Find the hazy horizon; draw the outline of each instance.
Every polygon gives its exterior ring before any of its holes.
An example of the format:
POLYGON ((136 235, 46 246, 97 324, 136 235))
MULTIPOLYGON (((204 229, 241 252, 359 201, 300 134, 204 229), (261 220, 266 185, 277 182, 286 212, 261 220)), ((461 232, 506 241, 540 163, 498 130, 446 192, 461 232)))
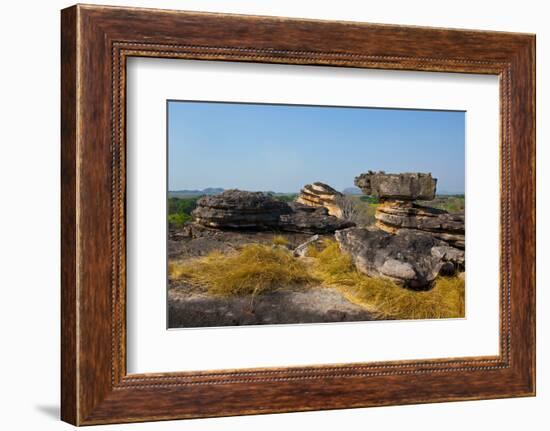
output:
POLYGON ((409 172, 430 172, 438 180, 436 194, 465 194, 465 113, 461 111, 444 111, 256 104, 168 101, 168 191, 215 188, 296 193, 306 184, 318 181, 326 183, 340 191, 354 186, 353 177, 369 170, 392 173, 409 172))
MULTIPOLYGON (((217 189, 230 190, 230 187, 214 186, 209 187, 193 188, 169 189, 168 192, 175 193, 185 191, 201 191, 209 189, 217 189)), ((255 192, 271 192, 279 194, 298 194, 303 186, 299 188, 301 189, 287 191, 275 190, 255 190, 239 189, 239 190, 255 192)), ((455 192, 444 190, 436 190, 436 195, 461 195, 465 192, 455 192)), ((351 188, 355 188, 360 189, 355 186, 350 186, 343 189, 336 189, 337 191, 344 192, 344 190, 351 188)))

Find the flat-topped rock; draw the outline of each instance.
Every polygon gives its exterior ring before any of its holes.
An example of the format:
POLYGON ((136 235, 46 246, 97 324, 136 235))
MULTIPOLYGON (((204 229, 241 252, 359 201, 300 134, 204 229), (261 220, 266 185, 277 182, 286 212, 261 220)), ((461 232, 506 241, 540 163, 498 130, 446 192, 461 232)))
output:
POLYGON ((217 195, 201 197, 197 202, 197 208, 191 213, 195 222, 208 227, 221 228, 248 229, 246 228, 265 229, 278 227, 280 214, 288 213, 292 211, 286 203, 279 201, 264 193, 243 191, 235 189, 231 189, 217 195))
POLYGON ((369 171, 361 174, 355 178, 354 184, 358 187, 367 195, 376 197, 382 200, 400 200, 404 201, 423 200, 432 200, 435 196, 436 184, 437 180, 432 177, 430 173, 410 173, 388 174, 382 171, 378 172, 369 171))
POLYGON ((368 229, 355 227, 337 231, 335 236, 342 250, 351 255, 357 270, 369 276, 386 278, 406 287, 415 288, 429 288, 438 275, 451 275, 464 266, 464 252, 449 246, 444 242, 427 233, 404 229, 393 235, 378 229, 368 229))
POLYGON ((296 199, 296 202, 313 207, 323 207, 327 208, 329 214, 341 218, 342 216, 342 210, 339 205, 338 200, 342 198, 343 194, 326 184, 319 182, 305 185, 296 199))
POLYGON ((232 189, 215 196, 203 197, 197 201, 197 207, 192 213, 194 223, 211 228, 224 229, 276 230, 292 232, 299 232, 315 234, 333 232, 338 229, 346 228, 354 225, 353 223, 339 219, 329 214, 325 207, 314 207, 294 202, 290 203, 282 202, 263 192, 251 192, 232 189))

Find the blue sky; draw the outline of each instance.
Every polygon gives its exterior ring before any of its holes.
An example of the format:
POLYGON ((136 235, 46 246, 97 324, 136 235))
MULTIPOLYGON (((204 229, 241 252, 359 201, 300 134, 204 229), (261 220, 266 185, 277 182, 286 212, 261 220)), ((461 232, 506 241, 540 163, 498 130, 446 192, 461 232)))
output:
POLYGON ((199 189, 210 187, 234 188, 255 191, 298 192, 303 185, 321 180, 339 190, 353 186, 354 177, 369 170, 392 172, 430 172, 438 179, 437 192, 464 193, 465 182, 465 112, 361 108, 321 107, 290 105, 247 104, 168 101, 168 190, 199 189))

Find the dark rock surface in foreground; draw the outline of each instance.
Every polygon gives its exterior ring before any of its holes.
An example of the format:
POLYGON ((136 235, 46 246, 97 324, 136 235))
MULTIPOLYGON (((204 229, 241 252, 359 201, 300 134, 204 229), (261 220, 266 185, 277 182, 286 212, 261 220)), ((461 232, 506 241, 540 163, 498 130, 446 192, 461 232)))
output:
POLYGON ((355 178, 354 183, 358 187, 367 195, 376 197, 382 200, 403 200, 407 201, 418 200, 433 200, 435 196, 436 185, 437 181, 430 173, 410 173, 388 174, 382 171, 378 172, 369 171, 361 174, 355 178))
POLYGON ((393 235, 378 229, 350 228, 336 232, 335 236, 343 251, 350 254, 358 270, 368 276, 388 278, 407 287, 416 288, 428 288, 438 275, 450 275, 456 272, 464 262, 464 252, 449 246, 444 242, 427 233, 403 229, 393 235))
POLYGON ((226 297, 216 297, 200 291, 190 292, 187 286, 169 288, 168 295, 168 324, 169 328, 188 327, 205 327, 251 325, 317 323, 329 322, 364 321, 377 320, 374 315, 360 306, 354 304, 345 299, 342 294, 335 289, 331 288, 307 286, 281 289, 277 291, 254 296, 250 295, 226 297))
MULTIPOLYGON (((273 245, 273 237, 278 234, 268 230, 261 231, 253 230, 221 229, 205 227, 195 223, 187 223, 184 228, 172 229, 169 232, 168 243, 168 253, 169 259, 178 260, 196 257, 205 256, 212 252, 230 253, 238 250, 247 244, 256 244, 273 245)), ((296 232, 285 232, 283 235, 288 242, 287 246, 289 250, 293 250, 306 241, 311 238, 311 234, 296 232)), ((325 238, 332 237, 332 234, 319 235, 320 238, 325 238)))
POLYGON ((198 200, 197 207, 192 213, 194 222, 203 226, 222 229, 278 230, 282 231, 311 233, 312 234, 334 232, 335 230, 353 226, 353 223, 339 219, 328 214, 328 210, 323 207, 312 207, 294 202, 288 203, 280 201, 267 194, 260 192, 252 192, 236 190, 228 190, 218 195, 204 197, 198 200))

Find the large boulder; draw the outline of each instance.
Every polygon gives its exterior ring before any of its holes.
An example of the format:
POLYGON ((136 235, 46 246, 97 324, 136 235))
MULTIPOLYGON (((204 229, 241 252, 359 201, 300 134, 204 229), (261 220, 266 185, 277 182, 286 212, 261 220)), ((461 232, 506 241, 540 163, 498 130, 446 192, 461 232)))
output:
POLYGON ((328 214, 328 210, 324 207, 313 207, 294 202, 290 203, 282 202, 267 194, 260 192, 251 192, 232 189, 215 196, 207 196, 197 200, 197 207, 192 213, 194 222, 203 226, 221 229, 279 230, 284 231, 315 234, 320 233, 331 233, 338 229, 346 228, 355 225, 350 222, 342 220, 328 214))
POLYGON ((465 220, 463 212, 457 213, 449 213, 443 210, 419 205, 411 202, 402 202, 386 201, 378 206, 375 213, 376 226, 385 231, 392 234, 396 233, 401 229, 412 229, 427 232, 439 239, 443 240, 452 246, 464 249, 465 245, 465 220))
POLYGON ((432 177, 430 173, 410 173, 388 174, 382 171, 378 172, 369 171, 356 177, 353 183, 358 187, 367 195, 373 196, 383 200, 387 199, 408 201, 417 200, 432 200, 435 196, 436 184, 437 180, 432 177))
POLYGON ((393 235, 378 229, 368 229, 355 227, 338 231, 334 234, 342 251, 350 254, 358 270, 369 276, 386 278, 406 287, 421 289, 429 287, 438 275, 449 275, 453 274, 464 265, 464 252, 449 246, 444 242, 427 233, 404 229, 393 235))
POLYGON ((252 228, 257 229, 266 229, 278 227, 279 222, 279 217, 283 214, 290 213, 291 209, 286 203, 279 201, 264 193, 243 191, 235 189, 231 189, 217 195, 201 197, 197 202, 197 207, 192 213, 195 222, 204 226, 218 228, 248 229, 252 228))
POLYGON ((342 198, 343 194, 326 184, 319 182, 313 182, 315 183, 305 185, 296 199, 296 202, 313 207, 323 207, 327 208, 329 214, 341 218, 342 216, 342 210, 340 207, 338 200, 342 198))

